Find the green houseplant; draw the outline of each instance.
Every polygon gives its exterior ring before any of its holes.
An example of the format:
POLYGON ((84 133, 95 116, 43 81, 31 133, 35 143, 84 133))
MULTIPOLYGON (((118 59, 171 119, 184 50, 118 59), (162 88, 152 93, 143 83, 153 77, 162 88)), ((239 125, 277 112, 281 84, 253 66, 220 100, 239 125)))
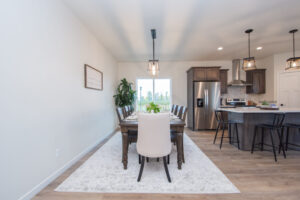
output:
POLYGON ((153 102, 151 102, 148 106, 147 104, 146 110, 147 108, 147 112, 149 112, 149 113, 153 111, 155 113, 159 113, 160 112, 160 108, 159 105, 158 105, 153 102))
POLYGON ((122 79, 120 84, 118 85, 116 93, 113 97, 114 97, 115 103, 116 106, 120 107, 129 106, 127 105, 132 106, 135 100, 136 95, 136 91, 132 89, 132 83, 128 82, 125 77, 124 79, 122 79))

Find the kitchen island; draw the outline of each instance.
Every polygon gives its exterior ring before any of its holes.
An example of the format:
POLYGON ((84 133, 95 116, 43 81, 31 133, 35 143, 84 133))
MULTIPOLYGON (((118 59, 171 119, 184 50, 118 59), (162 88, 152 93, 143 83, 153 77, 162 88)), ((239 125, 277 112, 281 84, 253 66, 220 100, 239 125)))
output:
MULTIPOLYGON (((284 123, 291 123, 300 124, 300 108, 281 108, 278 110, 263 110, 258 108, 248 107, 241 107, 237 108, 219 108, 218 110, 225 111, 223 112, 228 112, 228 120, 235 120, 239 122, 238 127, 240 147, 241 150, 245 150, 250 151, 251 147, 256 124, 272 124, 274 116, 274 114, 279 113, 285 113, 285 118, 284 123)), ((300 145, 300 133, 294 134, 300 130, 296 130, 290 129, 289 141, 293 141, 292 143, 300 145)), ((271 134, 265 133, 264 140, 264 144, 271 144, 270 135, 271 134)), ((256 143, 259 143, 261 139, 261 129, 259 131, 256 138, 256 143)), ((274 139, 275 144, 278 145, 279 141, 277 136, 275 136, 274 139)), ((286 139, 284 135, 283 141, 286 139)), ((238 146, 234 143, 233 145, 238 146)))

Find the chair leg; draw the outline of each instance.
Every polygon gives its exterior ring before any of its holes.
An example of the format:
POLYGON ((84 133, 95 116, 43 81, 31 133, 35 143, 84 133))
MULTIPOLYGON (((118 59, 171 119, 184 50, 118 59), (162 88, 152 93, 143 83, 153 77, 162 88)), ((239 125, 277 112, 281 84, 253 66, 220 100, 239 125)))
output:
MULTIPOLYGON (((280 154, 280 150, 283 145, 282 142, 282 137, 279 131, 279 129, 277 129, 277 133, 279 138, 279 152, 280 154)), ((284 148, 282 149, 283 151, 284 158, 286 158, 286 154, 284 148)))
POLYGON ((220 123, 218 123, 215 135, 213 143, 214 145, 218 134, 218 132, 220 127, 220 123))
POLYGON ((264 128, 262 128, 262 132, 261 141, 261 151, 265 150, 264 149, 264 128))
POLYGON ((146 161, 149 162, 149 157, 146 157, 146 161))
POLYGON ((228 128, 228 134, 229 140, 229 144, 232 144, 232 139, 233 135, 231 131, 231 124, 227 124, 228 128))
POLYGON ((287 133, 286 140, 286 144, 285 148, 287 148, 284 150, 288 151, 288 147, 289 135, 289 129, 291 128, 287 127, 287 133))
POLYGON ((169 182, 171 182, 171 180, 168 168, 167 164, 167 160, 165 155, 163 158, 163 159, 165 171, 169 182))
POLYGON ((142 158, 141 163, 140 170, 137 181, 140 182, 143 171, 145 161, 145 157, 143 155, 142 158))
POLYGON ((221 150, 222 146, 224 136, 224 132, 225 128, 223 123, 222 131, 222 135, 220 144, 220 148, 221 150))
POLYGON ((236 136, 237 138, 238 149, 240 149, 239 139, 239 135, 238 130, 237 123, 235 123, 236 136))
POLYGON ((157 158, 157 162, 159 162, 159 158, 157 158))
POLYGON ((184 150, 184 145, 183 138, 185 137, 182 137, 182 155, 183 163, 185 163, 184 150))
POLYGON ((275 162, 277 162, 276 150, 275 149, 273 138, 273 133, 274 135, 273 129, 270 130, 271 134, 270 132, 271 138, 271 139, 273 151, 275 162))
POLYGON ((139 164, 141 164, 141 155, 138 155, 139 159, 139 164))
POLYGON ((167 158, 167 163, 170 164, 170 155, 168 155, 167 158))
POLYGON ((255 139, 258 129, 257 125, 255 128, 255 129, 252 142, 251 154, 253 154, 253 152, 255 144, 255 139))

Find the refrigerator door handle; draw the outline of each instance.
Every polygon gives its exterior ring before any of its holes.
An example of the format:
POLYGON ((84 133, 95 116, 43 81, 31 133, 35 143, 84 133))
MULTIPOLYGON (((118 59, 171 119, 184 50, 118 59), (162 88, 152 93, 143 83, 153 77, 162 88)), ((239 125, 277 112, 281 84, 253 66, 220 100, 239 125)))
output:
POLYGON ((209 90, 205 89, 205 103, 206 109, 208 106, 208 91, 209 90))

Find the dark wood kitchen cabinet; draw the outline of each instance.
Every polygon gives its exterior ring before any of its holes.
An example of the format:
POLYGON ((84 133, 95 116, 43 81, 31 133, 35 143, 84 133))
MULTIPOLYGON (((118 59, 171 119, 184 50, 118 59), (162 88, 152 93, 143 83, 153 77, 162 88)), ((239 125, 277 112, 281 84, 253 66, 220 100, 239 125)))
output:
POLYGON ((191 67, 187 72, 187 73, 191 73, 193 78, 193 81, 219 81, 220 77, 220 67, 191 67))
POLYGON ((228 81, 228 70, 230 69, 220 69, 220 77, 219 79, 221 84, 220 88, 221 86, 221 94, 225 94, 227 93, 228 81))
POLYGON ((249 94, 264 94, 266 90, 266 78, 265 73, 266 69, 257 69, 255 70, 247 71, 246 74, 246 82, 252 84, 251 86, 247 86, 246 89, 246 93, 249 94))

